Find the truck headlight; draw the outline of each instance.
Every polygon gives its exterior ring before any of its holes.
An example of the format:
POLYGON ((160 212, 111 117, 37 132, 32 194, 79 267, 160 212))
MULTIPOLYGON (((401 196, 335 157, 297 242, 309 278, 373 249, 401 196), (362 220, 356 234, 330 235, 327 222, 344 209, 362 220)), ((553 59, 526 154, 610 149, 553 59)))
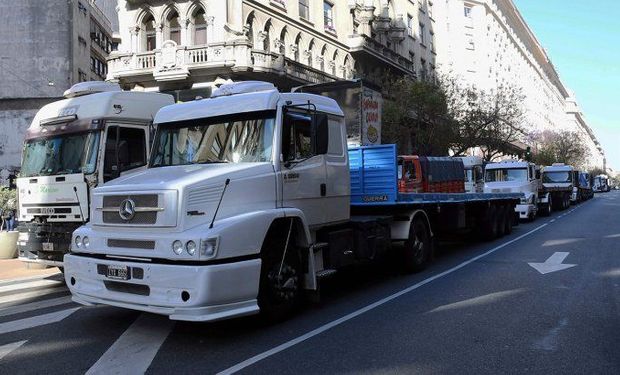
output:
POLYGON ((86 248, 88 248, 90 244, 89 237, 85 236, 84 236, 82 240, 83 246, 86 248))
POLYGON ((175 254, 180 255, 183 251, 183 244, 181 241, 177 240, 172 243, 172 249, 175 254))
POLYGON ((75 244, 77 248, 81 248, 82 244, 82 240, 80 236, 76 236, 75 240, 75 244))
POLYGON ((201 244, 200 255, 206 257, 214 257, 217 252, 219 242, 217 237, 212 237, 214 238, 209 238, 205 240, 201 240, 201 244))
POLYGON ((192 256, 195 254, 196 250, 197 247, 195 242, 190 240, 186 243, 185 248, 188 254, 192 256))

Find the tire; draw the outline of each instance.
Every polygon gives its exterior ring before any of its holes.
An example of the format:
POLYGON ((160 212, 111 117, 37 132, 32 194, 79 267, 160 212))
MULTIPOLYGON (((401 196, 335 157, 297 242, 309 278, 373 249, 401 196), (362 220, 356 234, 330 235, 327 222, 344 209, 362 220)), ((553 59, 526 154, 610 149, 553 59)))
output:
POLYGON ((506 216, 507 211, 505 207, 503 206, 499 206, 497 212, 496 229, 497 237, 503 237, 505 234, 505 228, 507 219, 506 216))
POLYGON ((542 210, 540 210, 541 217, 542 216, 547 217, 551 215, 552 210, 551 206, 551 202, 548 202, 548 203, 544 205, 542 210))
POLYGON ((506 206, 505 209, 506 213, 505 218, 506 216, 504 232, 505 235, 509 235, 511 234, 513 229, 514 211, 511 206, 506 206))
POLYGON ((291 244, 295 241, 290 240, 284 261, 282 259, 283 250, 285 245, 285 239, 278 239, 268 242, 266 250, 261 257, 262 261, 260 279, 258 299, 258 303, 262 317, 267 321, 271 323, 280 321, 291 315, 297 308, 301 299, 302 291, 301 285, 302 281, 301 262, 298 250, 291 244))
POLYGON ((490 206, 486 211, 485 216, 480 227, 482 239, 488 241, 495 239, 497 236, 497 227, 496 223, 497 219, 497 208, 494 206, 490 206))
POLYGON ((428 264, 431 254, 432 242, 429 229, 426 221, 422 218, 418 216, 411 223, 409 232, 409 236, 404 246, 403 253, 403 263, 405 272, 410 273, 422 271, 428 264))

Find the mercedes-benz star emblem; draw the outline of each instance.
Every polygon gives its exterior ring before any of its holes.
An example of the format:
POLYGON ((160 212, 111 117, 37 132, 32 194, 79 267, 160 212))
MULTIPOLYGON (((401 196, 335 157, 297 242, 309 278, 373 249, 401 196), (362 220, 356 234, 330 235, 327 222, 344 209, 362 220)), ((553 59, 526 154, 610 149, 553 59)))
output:
POLYGON ((131 198, 130 200, 129 198, 122 201, 119 208, 119 216, 125 221, 129 221, 133 219, 135 215, 135 203, 131 198))

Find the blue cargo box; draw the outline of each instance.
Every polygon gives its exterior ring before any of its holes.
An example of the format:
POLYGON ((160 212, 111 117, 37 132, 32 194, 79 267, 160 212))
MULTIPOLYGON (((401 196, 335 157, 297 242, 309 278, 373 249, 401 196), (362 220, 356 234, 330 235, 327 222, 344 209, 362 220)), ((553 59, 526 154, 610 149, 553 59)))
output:
POLYGON ((391 205, 453 203, 476 202, 507 199, 518 200, 524 197, 524 193, 398 193, 398 178, 396 145, 392 144, 349 148, 349 162, 351 186, 351 205, 356 206, 379 205, 391 205))

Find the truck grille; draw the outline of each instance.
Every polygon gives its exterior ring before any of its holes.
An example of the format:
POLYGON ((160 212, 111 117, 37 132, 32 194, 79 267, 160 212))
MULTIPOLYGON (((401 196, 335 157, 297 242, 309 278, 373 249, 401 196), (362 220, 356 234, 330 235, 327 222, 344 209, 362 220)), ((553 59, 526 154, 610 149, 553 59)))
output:
POLYGON ((159 198, 157 194, 151 194, 147 195, 119 195, 103 196, 103 212, 102 214, 103 222, 107 224, 133 224, 142 225, 155 224, 157 221, 157 214, 159 210, 159 198), (127 199, 131 199, 135 204, 136 211, 134 217, 130 220, 124 220, 119 214, 120 205, 127 199), (137 211, 141 209, 150 209, 148 208, 154 209, 151 211, 137 211))
POLYGON ((153 250, 155 247, 155 241, 143 240, 135 240, 113 239, 108 239, 107 242, 108 247, 119 248, 128 248, 149 250, 153 250))

